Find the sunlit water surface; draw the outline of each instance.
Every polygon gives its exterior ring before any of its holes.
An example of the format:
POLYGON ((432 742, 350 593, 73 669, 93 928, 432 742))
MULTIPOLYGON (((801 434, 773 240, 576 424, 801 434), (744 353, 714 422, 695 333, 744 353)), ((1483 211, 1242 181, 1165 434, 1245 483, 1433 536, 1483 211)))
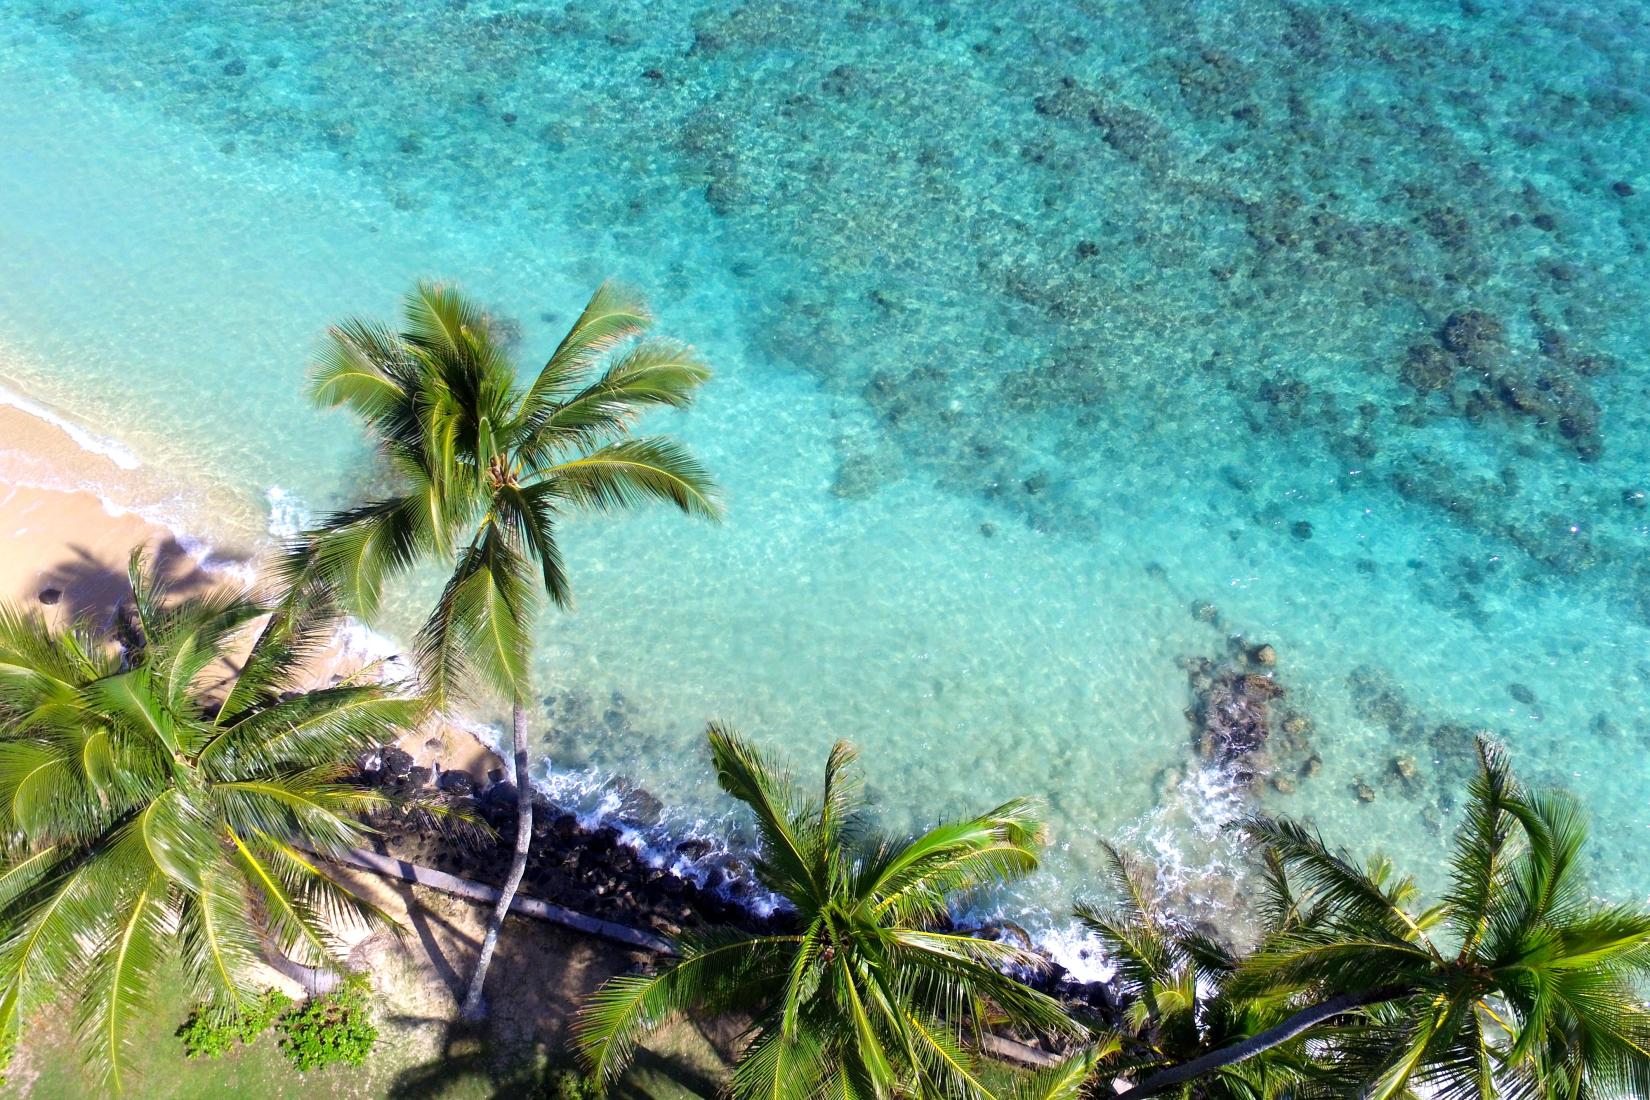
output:
MULTIPOLYGON (((1650 98, 1650 16, 1641 2, 1227 3, 712 4, 283 3, 21 2, 0 10, 0 339, 7 383, 118 442, 177 495, 178 516, 236 547, 363 491, 365 454, 350 423, 305 407, 299 381, 324 325, 349 312, 387 316, 415 276, 453 277, 519 324, 524 362, 543 357, 597 281, 614 274, 646 289, 667 332, 697 342, 719 371, 694 410, 650 424, 688 438, 725 486, 730 515, 720 528, 661 514, 575 523, 566 534, 579 612, 548 622, 536 670, 553 705, 535 718, 537 748, 561 795, 591 806, 616 776, 660 795, 678 833, 721 821, 701 742, 704 720, 720 716, 814 772, 835 737, 861 746, 873 800, 894 829, 1029 793, 1048 799, 1053 853, 1014 905, 1046 927, 1098 884, 1101 837, 1131 839, 1177 869, 1205 903, 1230 900, 1223 820, 1255 806, 1311 817, 1335 840, 1389 850, 1434 876, 1479 728, 1504 736, 1527 777, 1576 789, 1601 821, 1592 868, 1600 891, 1643 897, 1650 675, 1650 357, 1650 98), (1274 645, 1296 735, 1275 734, 1252 793, 1199 765, 1183 657, 1226 657, 1231 635, 1274 645), (187 506, 207 489, 233 501, 208 520, 187 506)), ((425 592, 409 593, 378 628, 407 638, 425 592)))

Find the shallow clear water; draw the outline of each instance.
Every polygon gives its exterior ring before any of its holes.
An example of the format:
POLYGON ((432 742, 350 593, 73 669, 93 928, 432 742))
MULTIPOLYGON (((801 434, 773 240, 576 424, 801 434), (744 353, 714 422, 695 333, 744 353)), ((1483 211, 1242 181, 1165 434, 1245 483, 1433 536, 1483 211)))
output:
MULTIPOLYGON (((557 12, 501 2, 81 3, 7 4, 0 24, 0 369, 11 384, 122 440, 162 480, 235 492, 220 537, 245 543, 265 528, 270 488, 318 509, 359 488, 363 454, 346 421, 307 410, 298 384, 320 330, 343 313, 387 314, 415 276, 454 277, 521 324, 524 359, 544 354, 599 278, 616 274, 646 289, 666 331, 698 342, 720 371, 697 408, 655 425, 688 437, 727 486, 729 521, 717 529, 662 515, 577 524, 568 537, 580 611, 546 627, 542 753, 559 769, 629 777, 666 798, 679 824, 718 813, 699 743, 704 719, 722 716, 812 769, 834 736, 862 745, 873 792, 895 826, 1029 792, 1050 799, 1055 852, 1022 901, 1054 911, 1094 887, 1099 837, 1129 836, 1194 873, 1230 858, 1212 827, 1242 805, 1227 783, 1198 771, 1182 657, 1224 655, 1230 633, 1275 645, 1288 708, 1311 719, 1305 742, 1275 736, 1267 773, 1293 778, 1315 752, 1322 771, 1254 801, 1315 819, 1332 837, 1436 866, 1477 728, 1499 731, 1530 778, 1573 786, 1599 816, 1599 889, 1647 895, 1650 877, 1632 858, 1650 822, 1642 797, 1650 722, 1650 509, 1650 359, 1650 9, 1641 3, 1145 4, 586 4, 557 12)), ((417 612, 414 592, 384 626, 404 633, 417 612)))

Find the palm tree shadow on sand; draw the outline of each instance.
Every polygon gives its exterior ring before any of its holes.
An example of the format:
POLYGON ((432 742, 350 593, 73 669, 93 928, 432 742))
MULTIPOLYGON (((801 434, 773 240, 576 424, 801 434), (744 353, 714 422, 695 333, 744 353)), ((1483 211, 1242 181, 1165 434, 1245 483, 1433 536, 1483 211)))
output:
MULTIPOLYGON (((132 595, 125 561, 106 561, 81 544, 69 544, 69 556, 51 566, 40 575, 35 601, 64 617, 64 621, 86 620, 96 626, 106 625, 114 611, 132 595)), ((213 554, 200 559, 175 539, 165 537, 147 547, 153 572, 175 596, 191 596, 221 581, 212 571, 219 567, 245 564, 245 557, 213 554)))
MULTIPOLYGON (((390 1095, 407 1100, 436 1100, 462 1084, 485 1080, 491 1086, 486 1095, 494 1100, 513 1100, 525 1096, 559 1096, 555 1081, 560 1074, 578 1074, 577 1063, 563 1051, 540 1064, 511 1067, 502 1065, 488 1040, 486 1022, 476 1025, 457 1020, 449 1024, 440 1056, 433 1061, 404 1070, 396 1077, 390 1095)), ((722 1084, 684 1056, 641 1050, 624 1078, 607 1089, 609 1100, 653 1100, 694 1097, 713 1098, 723 1094, 722 1084)), ((707 1044, 716 1045, 724 1040, 694 1023, 694 1029, 707 1044)))

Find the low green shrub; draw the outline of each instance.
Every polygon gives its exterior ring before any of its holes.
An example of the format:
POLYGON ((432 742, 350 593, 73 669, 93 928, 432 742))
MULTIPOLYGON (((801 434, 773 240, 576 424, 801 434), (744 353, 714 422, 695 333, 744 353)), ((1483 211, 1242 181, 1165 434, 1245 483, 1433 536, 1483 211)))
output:
POLYGON ((281 1048, 296 1068, 303 1071, 339 1063, 360 1066, 377 1041, 378 1031, 372 1022, 365 983, 351 981, 335 992, 312 999, 286 1013, 279 1022, 281 1048))
POLYGON ((183 1042, 185 1056, 189 1058, 219 1058, 239 1043, 251 1043, 279 1017, 290 1009, 293 1001, 278 990, 270 989, 239 1012, 208 1006, 198 1007, 174 1034, 183 1042))
POLYGON ((595 1100, 601 1094, 594 1081, 588 1076, 575 1069, 562 1067, 553 1069, 549 1072, 544 1094, 550 1100, 595 1100))

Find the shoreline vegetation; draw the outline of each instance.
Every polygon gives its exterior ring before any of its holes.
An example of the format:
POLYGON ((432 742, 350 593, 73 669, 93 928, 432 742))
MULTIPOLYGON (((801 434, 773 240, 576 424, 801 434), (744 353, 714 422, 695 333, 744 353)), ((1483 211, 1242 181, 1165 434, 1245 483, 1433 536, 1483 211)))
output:
MULTIPOLYGON (((685 405, 708 372, 685 345, 645 339, 641 303, 604 284, 535 380, 515 375, 480 308, 448 288, 421 283, 409 297, 404 332, 356 320, 334 328, 311 394, 362 419, 399 482, 257 559, 198 546, 84 490, 9 486, 0 508, 10 547, 2 565, 0 820, 0 1030, 14 1051, 7 1088, 55 1097, 89 1085, 57 1065, 70 1050, 91 1049, 98 1087, 121 1092, 128 1063, 173 1077, 177 1095, 294 1093, 256 1037, 274 1025, 283 1056, 346 1095, 675 1095, 1061 1098, 1091 1095, 1278 1098, 1412 1095, 1414 1088, 1629 1097, 1650 1091, 1650 913, 1593 901, 1581 876, 1584 814, 1569 797, 1522 788, 1497 744, 1482 738, 1446 893, 1433 907, 1383 858, 1359 863, 1286 818, 1243 822, 1261 878, 1253 945, 1166 911, 1149 870, 1112 848, 1114 910, 1080 906, 1075 915, 1117 968, 1110 981, 1078 982, 1010 920, 960 925, 958 902, 1031 872, 1047 839, 1035 802, 1019 800, 900 839, 871 828, 848 744, 832 749, 818 789, 731 731, 711 723, 708 740, 719 783, 756 821, 757 849, 738 855, 693 838, 652 859, 627 843, 623 826, 656 823, 659 800, 635 789, 612 821, 586 822, 526 784, 527 653, 537 604, 569 605, 554 526, 567 509, 610 511, 651 500, 714 519, 720 511, 709 475, 669 440, 630 435, 648 407, 685 405), (385 578, 428 558, 453 571, 399 678, 352 650, 338 624, 345 609, 370 622, 385 578), (485 694, 514 704, 509 761, 446 716, 449 706, 485 694), (171 1011, 191 1050, 226 1056, 219 1070, 179 1071, 145 1040, 171 1011), (617 937, 506 918, 516 897, 637 932, 617 937)), ((1304 770, 1314 760, 1297 715, 1273 715, 1275 654, 1264 644, 1187 665, 1202 757, 1246 775, 1275 718, 1304 770)), ((23 435, 47 454, 75 435, 40 419, 23 435)))

